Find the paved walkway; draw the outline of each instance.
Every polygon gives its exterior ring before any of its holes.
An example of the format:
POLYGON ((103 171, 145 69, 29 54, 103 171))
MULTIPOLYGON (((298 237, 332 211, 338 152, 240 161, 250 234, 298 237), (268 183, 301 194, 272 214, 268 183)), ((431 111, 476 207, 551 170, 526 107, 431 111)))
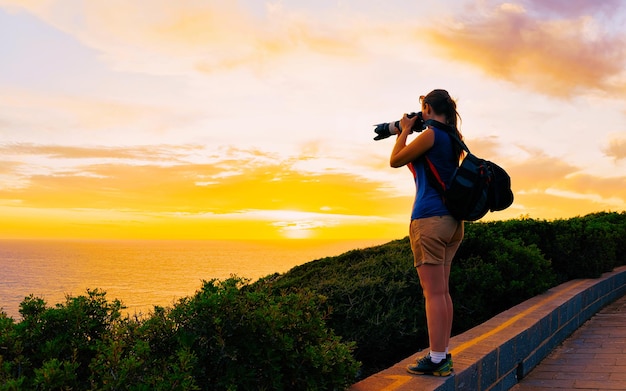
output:
POLYGON ((511 388, 512 391, 549 390, 626 390, 626 295, 603 309, 580 327, 558 347, 554 350, 518 384, 511 388))

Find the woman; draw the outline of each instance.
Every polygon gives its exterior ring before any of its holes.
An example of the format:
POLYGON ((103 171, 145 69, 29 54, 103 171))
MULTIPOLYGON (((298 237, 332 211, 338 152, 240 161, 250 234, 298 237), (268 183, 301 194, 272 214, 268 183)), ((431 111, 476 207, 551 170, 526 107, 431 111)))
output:
POLYGON ((449 376, 452 370, 452 358, 448 351, 453 319, 453 306, 448 287, 452 259, 460 245, 464 234, 463 221, 459 221, 452 217, 445 206, 439 193, 429 182, 426 175, 424 156, 428 156, 429 160, 434 164, 443 180, 448 182, 457 166, 462 153, 461 149, 451 138, 446 131, 455 131, 461 139, 461 135, 457 129, 457 117, 456 104, 447 91, 438 89, 425 96, 420 97, 423 119, 439 121, 443 126, 431 125, 407 145, 407 138, 418 116, 410 118, 405 114, 400 122, 401 132, 398 136, 390 158, 390 165, 395 168, 407 165, 413 174, 416 185, 416 194, 411 215, 410 238, 414 261, 425 298, 426 313, 430 348, 429 354, 407 367, 408 372, 415 374, 425 374, 439 376, 449 376))

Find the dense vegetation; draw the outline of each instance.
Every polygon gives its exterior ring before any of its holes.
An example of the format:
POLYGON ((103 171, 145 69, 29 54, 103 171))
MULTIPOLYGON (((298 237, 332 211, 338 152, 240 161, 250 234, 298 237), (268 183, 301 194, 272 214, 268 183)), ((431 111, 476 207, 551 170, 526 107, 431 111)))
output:
MULTIPOLYGON (((336 257, 323 258, 297 267, 282 275, 269 276, 253 283, 236 277, 223 281, 207 281, 194 296, 182 299, 171 308, 155 307, 153 312, 143 317, 122 315, 123 305, 118 300, 109 301, 101 290, 88 290, 85 296, 67 297, 65 302, 49 307, 42 299, 29 296, 20 305, 22 320, 17 322, 0 311, 0 390, 249 390, 341 390, 358 378, 390 365, 427 345, 426 325, 420 285, 413 267, 408 237, 381 246, 351 251, 336 257)), ((524 219, 484 223, 467 223, 465 239, 456 257, 451 278, 452 293, 455 304, 455 333, 459 333, 482 322, 500 312, 559 283, 575 278, 593 278, 626 262, 626 213, 599 213, 565 220, 547 221, 524 219)))

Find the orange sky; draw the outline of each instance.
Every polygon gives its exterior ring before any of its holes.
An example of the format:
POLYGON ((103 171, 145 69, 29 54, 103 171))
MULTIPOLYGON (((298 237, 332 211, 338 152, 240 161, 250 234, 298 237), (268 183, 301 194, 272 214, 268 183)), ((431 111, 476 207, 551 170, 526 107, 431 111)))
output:
POLYGON ((406 236, 414 189, 408 169, 390 169, 388 159, 394 140, 373 141, 373 124, 398 119, 403 113, 418 110, 417 98, 435 88, 446 88, 456 100, 463 120, 461 129, 473 153, 502 165, 512 177, 515 203, 505 211, 486 215, 485 220, 527 217, 545 219, 566 218, 598 211, 624 211, 626 196, 626 80, 625 3, 618 1, 444 1, 428 6, 397 0, 385 2, 359 1, 227 2, 110 1, 0 0, 0 171, 0 238, 343 239, 394 239, 406 236))

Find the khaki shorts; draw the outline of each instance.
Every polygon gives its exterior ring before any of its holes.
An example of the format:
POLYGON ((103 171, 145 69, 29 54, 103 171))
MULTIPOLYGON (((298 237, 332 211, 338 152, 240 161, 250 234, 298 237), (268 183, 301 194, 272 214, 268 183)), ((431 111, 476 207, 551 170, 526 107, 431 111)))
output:
POLYGON ((447 215, 412 220, 410 226, 410 231, 409 235, 414 259, 414 266, 418 267, 423 264, 450 265, 454 256, 460 245, 464 235, 464 225, 463 221, 459 221, 451 216, 447 215))

